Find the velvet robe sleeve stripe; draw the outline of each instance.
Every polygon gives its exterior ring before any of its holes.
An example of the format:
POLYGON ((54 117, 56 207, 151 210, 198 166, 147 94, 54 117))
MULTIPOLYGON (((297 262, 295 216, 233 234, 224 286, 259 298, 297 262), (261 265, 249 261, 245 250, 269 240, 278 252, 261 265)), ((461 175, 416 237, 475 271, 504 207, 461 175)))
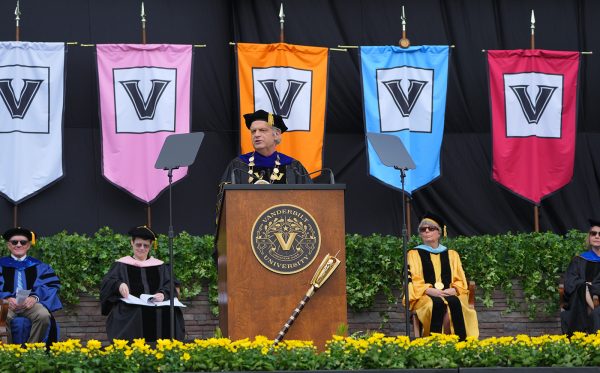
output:
MULTIPOLYGON (((39 302, 47 308, 51 312, 64 308, 63 307, 58 296, 60 288, 60 281, 51 266, 45 263, 41 263, 34 267, 36 271, 35 277, 32 277, 33 283, 31 288, 31 295, 35 295, 39 298, 39 302)), ((27 282, 29 285, 30 280, 28 276, 27 282)))
POLYGON ((50 272, 45 274, 44 274, 40 276, 41 281, 42 280, 53 277, 57 277, 57 276, 54 272, 50 272))
POLYGON ((437 281, 436 276, 433 265, 431 259, 431 255, 439 255, 441 262, 441 279, 445 289, 449 288, 451 283, 451 272, 448 251, 445 251, 439 254, 432 254, 424 250, 418 250, 419 255, 421 260, 423 271, 426 282, 434 285, 437 281))

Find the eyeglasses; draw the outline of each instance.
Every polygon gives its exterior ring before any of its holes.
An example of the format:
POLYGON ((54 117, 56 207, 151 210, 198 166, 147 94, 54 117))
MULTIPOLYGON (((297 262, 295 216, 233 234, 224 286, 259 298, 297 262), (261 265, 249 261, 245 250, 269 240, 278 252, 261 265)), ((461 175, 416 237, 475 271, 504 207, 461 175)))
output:
POLYGON ((589 231, 589 236, 593 237, 600 236, 600 231, 595 231, 591 230, 593 231, 589 231))
POLYGON ((440 230, 436 227, 430 226, 419 227, 419 232, 434 231, 440 230))
POLYGON ((141 243, 135 243, 134 245, 138 248, 144 247, 145 248, 149 248, 150 246, 149 244, 141 243))
POLYGON ((26 240, 10 240, 11 245, 15 246, 20 243, 23 247, 25 245, 30 241, 26 240))

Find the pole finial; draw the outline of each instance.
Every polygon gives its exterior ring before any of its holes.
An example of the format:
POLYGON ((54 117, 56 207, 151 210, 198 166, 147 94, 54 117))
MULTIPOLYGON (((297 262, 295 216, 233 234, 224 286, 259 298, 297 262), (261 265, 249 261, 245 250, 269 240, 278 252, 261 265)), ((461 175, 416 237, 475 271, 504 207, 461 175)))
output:
POLYGON ((285 16, 283 8, 283 1, 280 6, 279 16, 280 22, 280 43, 284 43, 284 20, 285 16))
POLYGON ((15 16, 15 20, 18 27, 19 24, 21 12, 20 9, 20 4, 19 0, 17 0, 16 4, 15 13, 14 11, 15 16))
POLYGON ((535 18, 534 11, 532 8, 531 13, 530 27, 531 31, 530 44, 530 49, 535 49, 535 18))
POLYGON ((408 38, 406 36, 406 18, 404 6, 402 6, 401 22, 402 28, 402 37, 399 41, 399 43, 400 47, 404 48, 408 48, 410 46, 410 42, 408 38))
POLYGON ((20 41, 20 17, 21 13, 20 8, 20 4, 19 0, 17 0, 16 4, 15 13, 14 11, 15 17, 15 26, 16 24, 15 33, 15 39, 16 41, 20 41))
POLYGON ((141 11, 140 16, 141 16, 142 36, 142 44, 146 44, 147 43, 146 28, 146 15, 145 10, 144 3, 142 0, 141 5, 141 11))
POLYGON ((402 25, 402 30, 405 31, 406 29, 406 22, 405 9, 403 5, 402 7, 402 13, 401 17, 402 25))

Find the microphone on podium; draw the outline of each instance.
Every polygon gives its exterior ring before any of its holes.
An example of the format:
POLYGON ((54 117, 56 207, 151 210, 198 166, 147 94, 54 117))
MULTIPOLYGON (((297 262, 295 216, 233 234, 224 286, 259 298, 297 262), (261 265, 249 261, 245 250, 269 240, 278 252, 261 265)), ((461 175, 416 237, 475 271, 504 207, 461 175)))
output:
POLYGON ((248 175, 248 170, 244 170, 243 168, 237 167, 233 167, 230 174, 230 178, 231 184, 236 184, 236 180, 235 177, 236 171, 238 171, 245 175, 248 175))
POLYGON ((298 169, 294 169, 295 173, 300 176, 309 176, 313 174, 321 172, 326 171, 330 174, 329 175, 330 184, 335 184, 335 180, 333 171, 329 168, 323 168, 319 170, 318 170, 308 173, 302 173, 297 170, 298 169))

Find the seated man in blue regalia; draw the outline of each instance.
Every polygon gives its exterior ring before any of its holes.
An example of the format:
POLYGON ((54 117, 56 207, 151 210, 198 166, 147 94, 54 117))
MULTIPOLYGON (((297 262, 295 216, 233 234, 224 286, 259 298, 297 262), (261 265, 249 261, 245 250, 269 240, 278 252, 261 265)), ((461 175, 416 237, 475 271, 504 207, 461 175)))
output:
POLYGON ((7 230, 3 235, 11 255, 0 258, 0 299, 5 299, 8 303, 9 310, 7 316, 8 342, 27 343, 43 342, 49 334, 54 334, 50 338, 56 339, 56 325, 52 317, 51 312, 61 309, 62 305, 58 296, 60 285, 59 279, 51 267, 47 264, 27 255, 28 251, 35 242, 35 233, 28 229, 19 227, 7 230), (31 326, 29 336, 23 341, 14 341, 11 327, 16 317, 24 317, 30 320, 31 326), (16 295, 21 292, 21 296, 16 295))

